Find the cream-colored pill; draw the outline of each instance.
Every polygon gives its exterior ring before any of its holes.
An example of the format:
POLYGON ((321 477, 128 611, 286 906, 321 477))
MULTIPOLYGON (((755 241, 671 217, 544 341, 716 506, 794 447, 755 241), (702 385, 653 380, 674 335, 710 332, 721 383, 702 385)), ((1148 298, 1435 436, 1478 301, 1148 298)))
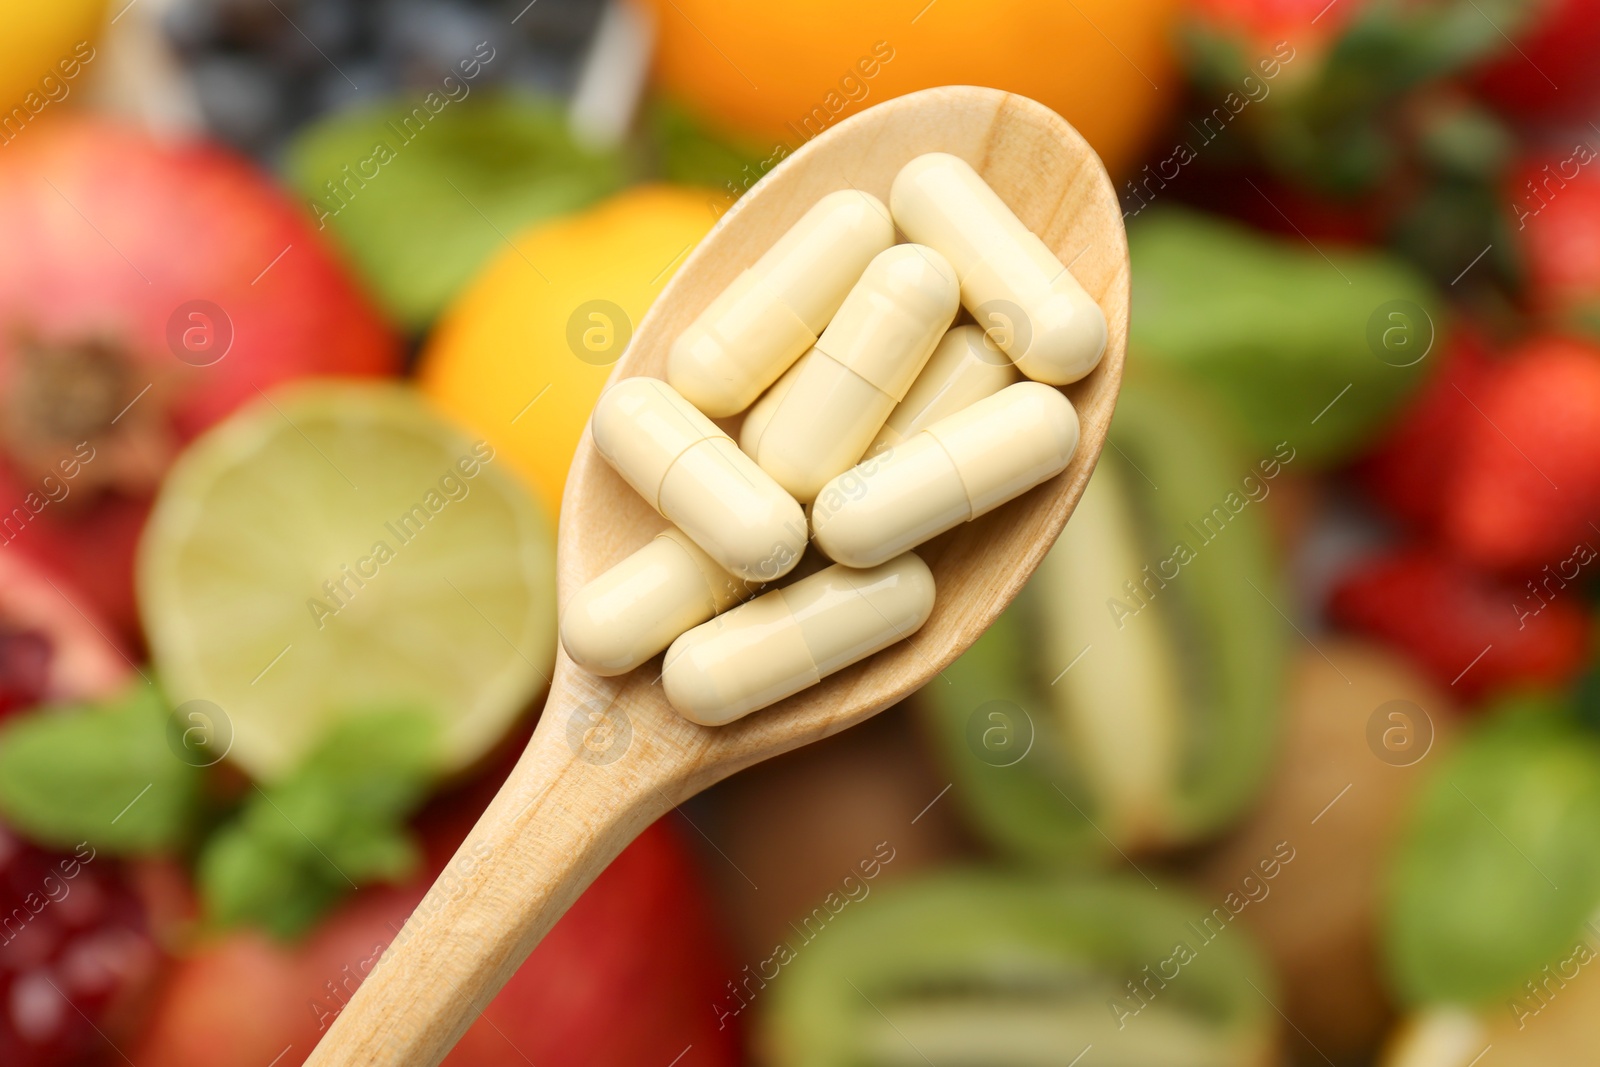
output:
POLYGON ((681 635, 668 650, 662 680, 669 703, 686 718, 706 726, 723 725, 798 692, 831 674, 915 633, 931 614, 935 593, 931 572, 920 558, 910 552, 880 566, 862 570, 833 565, 780 590, 769 592, 681 635))
POLYGON ((951 329, 938 344, 925 367, 903 399, 895 408, 865 454, 870 457, 892 448, 933 423, 1021 380, 1022 376, 1006 355, 989 341, 981 328, 972 324, 951 329))
POLYGON ((757 586, 733 577, 677 528, 669 528, 643 547, 582 587, 563 609, 560 622, 561 641, 570 658, 586 670, 604 677, 628 672, 668 647, 678 636, 746 598, 757 586))
POLYGON ((1080 425, 1070 402, 1056 388, 1028 381, 1016 383, 926 428, 890 451, 867 460, 831 481, 817 498, 811 514, 816 545, 830 558, 852 567, 871 567, 962 523, 982 515, 1065 470, 1077 446, 1080 425))
POLYGON ((856 463, 920 373, 959 307, 959 290, 954 271, 940 254, 920 245, 899 245, 875 256, 815 346, 801 360, 759 437, 754 454, 759 465, 800 501, 809 502, 828 480, 856 463))
POLYGON ((654 378, 634 377, 618 382, 603 393, 591 419, 591 432, 598 452, 634 489, 723 568, 748 581, 768 582, 791 570, 804 550, 808 534, 801 506, 734 444, 730 437, 664 382, 654 378))
POLYGON ((1028 377, 1051 384, 1065 384, 1083 378, 1098 362, 1106 347, 1107 329, 1103 312, 1057 257, 1013 212, 966 162, 952 155, 934 152, 913 159, 898 174, 892 186, 890 204, 895 223, 912 240, 932 246, 948 257, 960 278, 962 302, 1028 377))
POLYGON ((798 361, 776 381, 747 411, 740 429, 739 443, 742 450, 753 457, 757 454, 760 440, 783 398, 792 387, 803 363, 798 361))
POLYGON ((894 230, 887 208, 873 195, 848 188, 823 197, 748 269, 723 291, 677 339, 669 352, 667 381, 703 412, 718 419, 742 411, 815 342, 871 259, 894 243, 894 230))

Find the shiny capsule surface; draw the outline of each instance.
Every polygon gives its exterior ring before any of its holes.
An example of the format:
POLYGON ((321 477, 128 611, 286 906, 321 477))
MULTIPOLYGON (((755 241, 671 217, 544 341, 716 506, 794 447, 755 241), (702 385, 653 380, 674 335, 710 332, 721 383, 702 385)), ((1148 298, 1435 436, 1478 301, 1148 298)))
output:
POLYGON ((686 632, 673 643, 666 654, 663 682, 668 702, 684 717, 706 726, 723 725, 809 687, 829 675, 915 633, 932 613, 935 591, 931 572, 918 556, 907 553, 880 566, 862 570, 832 565, 783 589, 772 591, 686 632))
POLYGON ((892 186, 890 204, 895 223, 912 240, 936 248, 951 261, 960 279, 962 302, 1029 378, 1056 385, 1077 381, 1094 368, 1106 348, 1107 328, 1103 312, 1056 256, 1013 212, 965 161, 945 153, 929 153, 903 166, 892 186))
POLYGON ((815 346, 802 358, 755 444, 754 456, 761 467, 800 501, 809 502, 828 480, 856 463, 915 380, 959 308, 959 290, 954 269, 937 251, 907 243, 880 253, 868 266, 815 346))
POLYGON ((642 548, 583 586, 561 612, 560 633, 563 647, 576 664, 602 677, 628 672, 668 647, 678 636, 746 598, 757 587, 728 573, 678 529, 668 528, 642 548))
POLYGON ((1021 380, 1022 376, 1008 357, 988 340, 980 326, 963 325, 947 332, 904 398, 895 408, 865 454, 870 457, 889 449, 924 429, 931 424, 1021 380))
POLYGON ((601 396, 591 420, 591 432, 598 452, 639 494, 726 570, 745 581, 768 582, 788 572, 798 561, 808 539, 805 519, 799 504, 735 445, 731 438, 663 381, 642 376, 618 381, 601 396))
POLYGON ((831 481, 818 496, 811 515, 816 545, 832 560, 854 567, 871 567, 962 523, 982 515, 1065 470, 1077 446, 1080 425, 1072 405, 1058 389, 1035 382, 1019 382, 941 420, 888 451, 867 460, 831 481))
POLYGON ((783 398, 792 387, 804 361, 800 361, 791 367, 746 411, 740 430, 739 445, 747 455, 756 456, 761 438, 783 398))
POLYGON ((667 380, 689 401, 711 417, 725 417, 743 410, 814 344, 872 258, 894 244, 894 230, 887 208, 873 195, 849 189, 825 195, 752 266, 740 274, 677 339, 669 352, 667 380))

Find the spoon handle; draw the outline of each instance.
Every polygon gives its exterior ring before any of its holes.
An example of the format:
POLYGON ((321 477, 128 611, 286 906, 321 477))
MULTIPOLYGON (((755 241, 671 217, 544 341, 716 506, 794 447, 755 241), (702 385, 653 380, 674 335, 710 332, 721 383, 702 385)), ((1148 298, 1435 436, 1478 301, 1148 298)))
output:
POLYGON ((532 740, 502 788, 307 1061, 308 1067, 432 1067, 440 1062, 563 913, 623 848, 673 803, 660 789, 605 763, 588 741, 586 720, 573 730, 572 720, 585 714, 571 689, 557 682, 532 740))

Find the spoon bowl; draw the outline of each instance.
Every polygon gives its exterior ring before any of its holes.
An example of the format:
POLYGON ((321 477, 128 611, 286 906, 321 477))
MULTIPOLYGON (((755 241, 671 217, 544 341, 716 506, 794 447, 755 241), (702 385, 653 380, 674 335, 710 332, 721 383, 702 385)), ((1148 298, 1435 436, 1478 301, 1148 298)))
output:
MULTIPOLYGON (((1110 180, 1089 144, 1059 116, 1029 99, 991 89, 944 86, 896 98, 837 124, 789 156, 730 208, 684 263, 640 325, 611 377, 664 376, 670 345, 707 305, 822 196, 847 187, 870 192, 887 204, 893 179, 903 165, 924 152, 945 152, 964 158, 1063 262, 1106 314, 1109 341, 1101 362, 1085 379, 1064 388, 1078 412, 1082 436, 1067 470, 1019 498, 916 549, 936 578, 933 615, 915 635, 774 705, 724 727, 700 727, 673 712, 660 685, 660 656, 626 675, 607 678, 587 673, 559 651, 546 708, 528 748, 491 805, 308 1061, 312 1065, 428 1066, 438 1063, 572 901, 641 829, 688 797, 744 767, 846 729, 934 681, 1015 596, 1061 531, 1093 470, 1109 426, 1123 369, 1129 309, 1129 266, 1121 211, 1110 180)), ((568 475, 559 532, 558 597, 563 604, 584 585, 664 529, 664 520, 609 467, 585 434, 568 475)))

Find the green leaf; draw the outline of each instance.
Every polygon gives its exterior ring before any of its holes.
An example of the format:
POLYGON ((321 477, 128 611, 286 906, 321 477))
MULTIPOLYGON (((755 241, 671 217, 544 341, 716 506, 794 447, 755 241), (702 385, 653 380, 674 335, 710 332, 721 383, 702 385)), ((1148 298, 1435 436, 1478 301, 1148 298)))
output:
POLYGON ((1422 188, 1404 213, 1391 228, 1388 239, 1392 247, 1420 265, 1443 285, 1459 279, 1459 289, 1480 289, 1497 281, 1519 284, 1518 240, 1506 211, 1503 191, 1498 183, 1445 176, 1422 188), (1468 265, 1473 268, 1470 274, 1462 275, 1468 265))
POLYGON ((198 877, 208 916, 221 925, 255 924, 286 940, 299 935, 353 887, 376 882, 399 882, 414 872, 420 854, 404 823, 425 796, 434 774, 437 734, 435 718, 416 711, 379 711, 342 719, 295 773, 268 787, 259 786, 235 819, 211 837, 200 856, 198 877))
POLYGON ((1600 901, 1600 742, 1552 698, 1515 699, 1479 726, 1434 768, 1399 847, 1389 880, 1384 945, 1393 984, 1408 1003, 1482 1004, 1512 994, 1550 962, 1568 956, 1600 901))
POLYGON ((168 747, 168 706, 154 686, 139 682, 117 700, 103 704, 46 708, 9 722, 0 733, 0 817, 34 841, 63 849, 85 841, 101 851, 116 854, 140 854, 170 850, 181 844, 194 823, 199 797, 200 772, 168 747))
POLYGON ((1184 210, 1155 208, 1129 226, 1134 307, 1129 344, 1135 358, 1166 367, 1205 387, 1234 412, 1256 450, 1265 455, 1283 442, 1296 449, 1307 465, 1329 466, 1349 457, 1379 430, 1428 373, 1445 322, 1434 292, 1416 272, 1393 256, 1262 235, 1236 224, 1184 210))
POLYGON ((1514 160, 1518 148, 1513 131, 1487 108, 1466 104, 1447 108, 1442 107, 1422 119, 1417 148, 1431 166, 1447 174, 1499 183, 1507 165, 1514 160))
POLYGON ((713 129, 684 107, 674 101, 659 99, 652 102, 645 113, 644 126, 657 158, 658 169, 666 180, 679 184, 709 186, 735 199, 765 173, 761 166, 764 154, 713 129))
MULTIPOLYGON (((1264 45, 1225 26, 1210 26, 1201 18, 1180 29, 1179 37, 1202 111, 1209 112, 1230 92, 1253 97, 1238 122, 1246 151, 1295 186, 1344 197, 1371 195, 1396 179, 1408 156, 1406 125, 1418 108, 1408 105, 1442 81, 1511 49, 1510 41, 1537 13, 1538 4, 1522 0, 1375 0, 1350 13, 1349 23, 1337 27, 1338 14, 1319 28, 1337 35, 1324 45, 1313 26, 1311 36, 1291 35, 1295 56, 1275 80, 1260 77, 1264 45)), ((1430 109, 1437 110, 1441 101, 1429 98, 1430 109)))
POLYGON ((1367 5, 1337 42, 1328 62, 1328 84, 1348 95, 1377 105, 1427 82, 1450 76, 1510 49, 1510 39, 1535 16, 1536 5, 1520 0, 1438 0, 1422 4, 1393 0, 1367 5))
POLYGON ((534 220, 579 209, 621 187, 627 176, 620 153, 584 150, 569 136, 564 109, 555 101, 527 95, 485 93, 446 103, 435 115, 415 101, 392 98, 361 109, 340 112, 308 127, 287 149, 286 180, 308 201, 311 211, 331 231, 389 312, 410 329, 426 326, 493 251, 534 220))

